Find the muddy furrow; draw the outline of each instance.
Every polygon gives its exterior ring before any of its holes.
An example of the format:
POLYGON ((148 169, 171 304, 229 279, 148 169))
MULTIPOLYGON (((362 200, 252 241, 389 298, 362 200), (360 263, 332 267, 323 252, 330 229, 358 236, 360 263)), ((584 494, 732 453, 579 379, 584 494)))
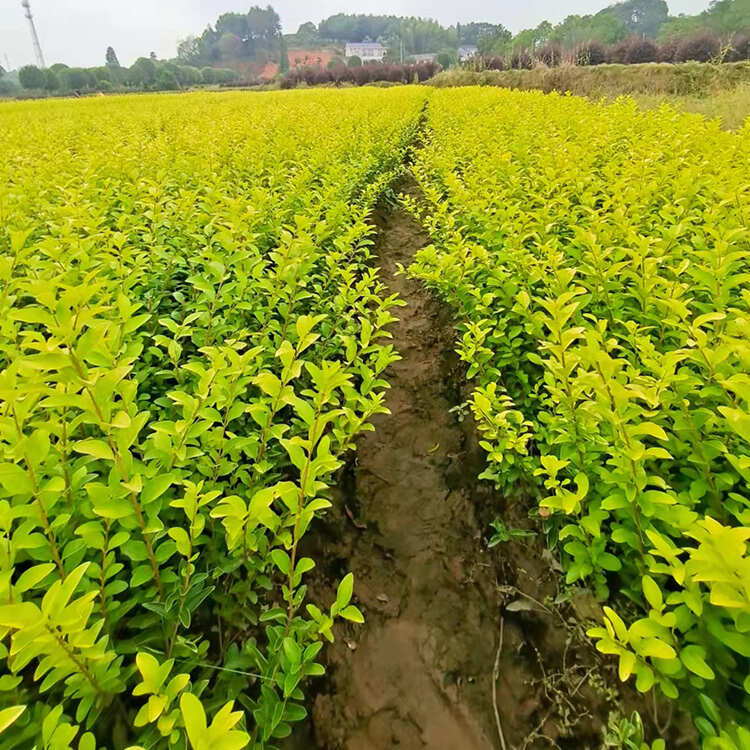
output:
POLYGON ((367 625, 351 631, 328 649, 330 683, 316 699, 313 714, 315 739, 320 747, 370 750, 395 747, 489 749, 497 746, 491 706, 491 677, 498 619, 493 575, 482 574, 491 567, 478 546, 479 533, 469 495, 450 478, 463 470, 464 436, 451 409, 448 384, 456 362, 450 320, 418 282, 396 275, 398 262, 407 266, 416 250, 428 241, 420 226, 402 210, 390 209, 379 218, 378 262, 384 282, 405 301, 392 332, 401 360, 388 369, 390 414, 375 419, 375 430, 361 438, 355 462, 341 478, 339 504, 344 510, 343 528, 329 528, 329 537, 315 559, 339 558, 343 569, 354 571, 356 595, 366 614, 367 625))

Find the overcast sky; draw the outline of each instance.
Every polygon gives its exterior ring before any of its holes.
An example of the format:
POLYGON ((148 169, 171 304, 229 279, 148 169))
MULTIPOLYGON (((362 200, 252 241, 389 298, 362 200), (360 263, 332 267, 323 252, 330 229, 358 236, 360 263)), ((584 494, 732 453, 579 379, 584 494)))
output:
MULTIPOLYGON (((46 63, 62 62, 77 66, 103 65, 106 46, 113 45, 122 65, 129 65, 139 56, 153 51, 161 58, 174 57, 177 41, 191 33, 199 33, 220 14, 227 11, 245 11, 254 4, 253 0, 30 0, 46 63)), ((334 13, 385 13, 434 17, 445 25, 474 20, 502 23, 514 31, 533 26, 546 19, 556 22, 571 13, 590 13, 610 4, 610 0, 536 0, 493 2, 483 0, 320 0, 275 0, 272 4, 280 15, 285 33, 296 31, 299 24, 309 20, 316 22, 334 13)), ((7 68, 6 55, 12 69, 35 61, 30 34, 20 0, 0 0, 0 64, 7 68)), ((709 0, 668 0, 671 13, 695 13, 707 7, 709 0)), ((266 5, 269 0, 256 0, 257 4, 266 5)))

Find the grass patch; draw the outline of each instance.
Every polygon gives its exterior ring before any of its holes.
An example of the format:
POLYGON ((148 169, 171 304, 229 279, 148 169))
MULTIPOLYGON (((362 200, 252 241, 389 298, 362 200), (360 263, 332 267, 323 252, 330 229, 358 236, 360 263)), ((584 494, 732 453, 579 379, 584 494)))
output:
POLYGON ((750 85, 750 62, 716 64, 691 62, 687 63, 608 64, 595 66, 579 66, 539 67, 529 70, 487 71, 450 70, 439 74, 429 81, 429 85, 444 87, 473 85, 494 86, 516 89, 568 92, 593 98, 612 97, 624 94, 647 94, 655 96, 704 96, 713 91, 733 89, 743 85, 750 85))
POLYGON ((741 128, 750 114, 750 84, 744 83, 732 89, 718 90, 702 96, 698 95, 680 96, 645 94, 637 94, 633 97, 643 109, 652 109, 667 103, 682 111, 704 115, 709 118, 720 118, 721 125, 724 129, 733 130, 741 128))

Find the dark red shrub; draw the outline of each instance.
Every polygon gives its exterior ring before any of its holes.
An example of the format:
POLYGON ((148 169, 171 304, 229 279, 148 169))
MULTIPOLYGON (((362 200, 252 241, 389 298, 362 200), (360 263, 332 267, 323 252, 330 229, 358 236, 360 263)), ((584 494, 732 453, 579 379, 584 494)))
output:
POLYGON ((527 50, 521 50, 514 53, 513 54, 510 59, 510 69, 531 69, 533 65, 533 60, 530 54, 527 50))
POLYGON ((593 41, 583 45, 576 51, 576 65, 598 65, 607 62, 608 58, 607 54, 607 50, 601 43, 593 41))
POLYGON ((676 62, 677 53, 681 43, 681 40, 677 38, 672 38, 660 45, 658 60, 660 62, 676 62))
POLYGON ((702 32, 682 40, 677 49, 675 57, 675 62, 693 61, 703 62, 707 62, 719 55, 720 45, 719 39, 710 33, 702 32))
POLYGON ((496 55, 490 58, 486 59, 484 65, 484 69, 493 70, 505 70, 507 66, 504 58, 496 55))
POLYGON ((559 44, 549 43, 540 49, 537 54, 538 60, 548 67, 556 67, 562 62, 563 52, 559 44))
POLYGON ((735 36, 732 43, 732 47, 727 54, 724 61, 731 62, 737 62, 746 60, 750 60, 750 34, 747 33, 735 36))
POLYGON ((410 64, 369 64, 357 67, 336 66, 329 69, 323 69, 318 66, 314 67, 298 68, 288 72, 280 81, 280 87, 286 89, 295 87, 304 81, 309 86, 325 85, 331 83, 338 85, 345 83, 352 83, 360 85, 381 81, 396 83, 412 83, 416 78, 420 83, 434 76, 440 70, 440 66, 435 62, 427 62, 414 65, 410 64))
POLYGON ((656 62, 659 55, 659 49, 651 40, 642 38, 634 38, 630 40, 624 52, 624 57, 623 62, 630 64, 656 62))

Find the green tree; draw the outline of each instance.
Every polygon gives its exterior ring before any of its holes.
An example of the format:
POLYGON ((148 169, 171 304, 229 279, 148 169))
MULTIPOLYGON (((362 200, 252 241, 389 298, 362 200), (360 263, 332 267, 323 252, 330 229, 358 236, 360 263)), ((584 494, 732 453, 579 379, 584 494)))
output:
POLYGON ((117 56, 112 46, 107 47, 105 58, 107 66, 121 67, 117 56))
POLYGON ((139 57, 130 68, 128 72, 128 78, 130 83, 140 88, 149 88, 155 83, 157 71, 155 61, 149 58, 139 57))
POLYGON ((44 72, 34 65, 28 65, 22 67, 19 71, 19 82, 24 89, 43 89, 45 85, 45 77, 44 72))
POLYGON ((285 38, 283 34, 279 34, 279 56, 280 54, 279 70, 282 74, 288 72, 289 68, 289 61, 287 51, 287 46, 285 38))
POLYGON ((45 90, 50 91, 54 91, 60 88, 60 83, 59 79, 57 75, 53 70, 48 68, 43 71, 44 77, 44 86, 45 90))
POLYGON ((272 6, 269 5, 264 9, 258 6, 251 7, 247 15, 247 38, 252 42, 260 40, 271 42, 281 33, 281 29, 280 18, 272 6))
POLYGON ((480 52, 485 53, 491 52, 502 53, 505 51, 505 47, 510 43, 513 37, 512 32, 506 28, 502 24, 498 24, 491 33, 478 36, 476 43, 480 52))
POLYGON ((229 32, 222 34, 218 44, 222 59, 234 59, 244 57, 245 45, 242 39, 234 33, 229 32))
POLYGON ((668 19, 668 8, 665 0, 629 0, 613 5, 610 9, 622 22, 631 34, 655 38, 658 34, 661 27, 668 19))
POLYGON ((193 66, 181 65, 176 65, 176 73, 178 81, 183 85, 191 86, 192 85, 197 85, 203 82, 203 77, 199 68, 193 66))
POLYGON ((473 22, 466 24, 456 24, 456 33, 458 44, 463 45, 478 45, 486 39, 491 39, 506 35, 509 40, 513 34, 501 24, 495 24, 484 22, 473 22))
POLYGON ((62 74, 61 79, 65 88, 73 90, 79 90, 89 88, 96 85, 96 79, 88 70, 81 68, 66 68, 62 74))
POLYGON ((362 66, 362 61, 360 57, 355 54, 347 59, 347 66, 352 68, 354 67, 358 67, 362 66))
POLYGON ((443 69, 447 69, 452 66, 455 62, 455 52, 453 55, 447 51, 443 51, 437 54, 437 61, 443 69))
POLYGON ((201 38, 190 35, 178 42, 177 54, 177 58, 182 62, 190 64, 195 64, 201 61, 204 56, 204 46, 201 38))
POLYGON ((178 67, 170 63, 162 63, 157 66, 156 75, 154 86, 157 90, 176 90, 181 88, 178 78, 178 67))
POLYGON ((301 43, 310 43, 319 41, 318 29, 314 23, 309 21, 300 25, 296 35, 301 43))

